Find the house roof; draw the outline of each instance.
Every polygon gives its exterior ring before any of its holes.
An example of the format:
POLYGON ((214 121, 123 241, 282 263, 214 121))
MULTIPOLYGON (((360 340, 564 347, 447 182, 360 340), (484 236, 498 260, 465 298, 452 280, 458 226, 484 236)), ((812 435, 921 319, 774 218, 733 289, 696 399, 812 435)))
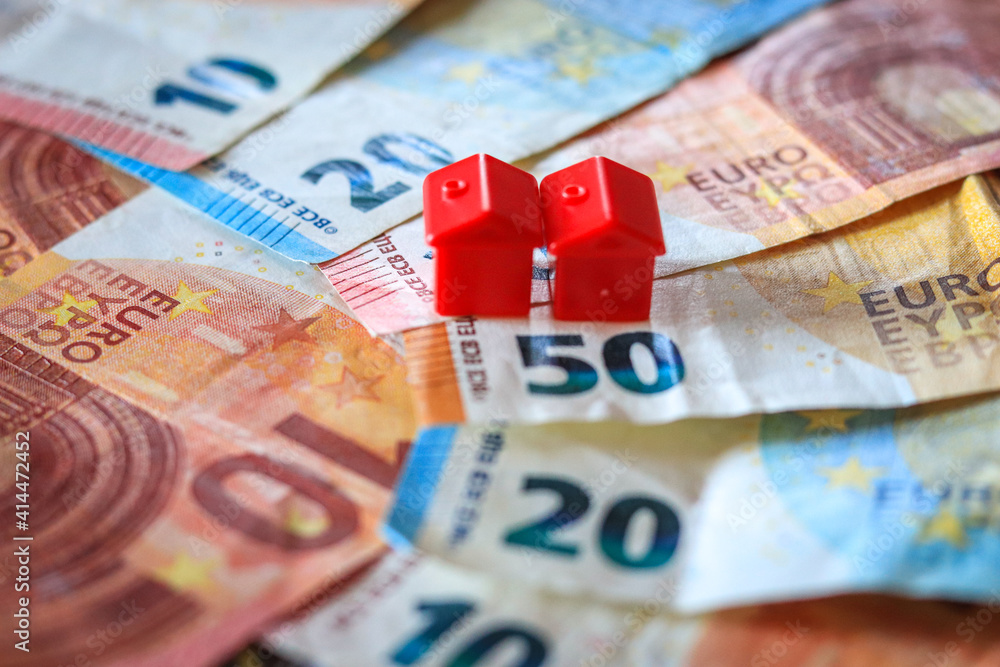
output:
POLYGON ((427 242, 432 246, 451 244, 458 245, 490 244, 535 247, 542 245, 543 239, 537 181, 531 174, 486 154, 471 156, 431 173, 425 178, 423 187, 425 232, 427 242))
POLYGON ((561 254, 601 255, 664 254, 665 247, 654 185, 649 177, 605 157, 594 157, 546 176, 541 183, 541 198, 544 213, 546 241, 550 252, 557 256, 561 254))

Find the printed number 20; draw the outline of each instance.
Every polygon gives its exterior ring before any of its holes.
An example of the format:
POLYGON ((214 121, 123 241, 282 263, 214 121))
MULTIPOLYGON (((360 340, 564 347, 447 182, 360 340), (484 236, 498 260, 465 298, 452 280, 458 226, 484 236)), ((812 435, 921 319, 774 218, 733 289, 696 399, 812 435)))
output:
MULTIPOLYGON (((414 134, 406 133, 391 133, 377 136, 367 141, 361 150, 378 162, 413 175, 421 177, 452 162, 454 157, 448 150, 429 140, 414 134), (423 156, 426 165, 402 158, 390 149, 394 145, 423 156)), ((303 173, 300 178, 315 185, 327 174, 338 173, 347 179, 350 189, 350 207, 366 213, 412 189, 410 185, 398 181, 394 182, 379 190, 375 190, 375 183, 371 171, 363 164, 357 161, 343 158, 337 158, 318 163, 303 173)))
MULTIPOLYGON (((676 512, 663 502, 646 496, 636 495, 617 499, 606 512, 599 528, 599 547, 606 557, 618 566, 633 569, 647 569, 661 566, 669 562, 676 550, 680 532, 680 520, 676 512), (643 511, 652 515, 655 524, 648 547, 642 555, 630 554, 626 547, 626 534, 635 516, 643 511)), ((559 496, 561 503, 556 511, 542 519, 510 530, 505 537, 506 543, 552 553, 571 558, 578 554, 579 546, 566 542, 557 542, 552 534, 579 520, 589 512, 591 504, 590 498, 582 487, 572 481, 551 477, 531 476, 526 478, 522 488, 523 492, 549 491, 559 496)))
MULTIPOLYGON (((650 394, 663 392, 679 383, 684 378, 684 364, 676 345, 662 334, 651 332, 631 332, 616 335, 606 341, 602 350, 603 362, 612 380, 624 389, 635 393, 650 394), (635 370, 631 354, 635 345, 643 346, 652 354, 656 369, 656 379, 645 383, 635 370)), ((562 369, 566 374, 565 381, 554 384, 544 384, 528 381, 529 392, 535 394, 564 395, 583 393, 595 387, 599 378, 597 369, 588 362, 580 358, 563 354, 550 354, 550 347, 584 347, 583 335, 568 335, 516 336, 524 368, 553 367, 562 369)))

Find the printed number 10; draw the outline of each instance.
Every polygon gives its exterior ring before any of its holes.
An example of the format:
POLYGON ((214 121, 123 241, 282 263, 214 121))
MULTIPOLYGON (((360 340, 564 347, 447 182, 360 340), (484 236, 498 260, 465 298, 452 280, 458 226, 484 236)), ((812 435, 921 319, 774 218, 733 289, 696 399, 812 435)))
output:
MULTIPOLYGON (((248 99, 273 90, 277 84, 277 78, 266 69, 240 60, 224 58, 214 58, 203 64, 190 67, 187 74, 194 80, 209 88, 224 92, 241 99, 248 99)), ((232 113, 238 105, 225 99, 194 90, 180 85, 168 82, 157 88, 154 94, 155 105, 172 105, 175 101, 180 100, 223 114, 232 113)))
MULTIPOLYGON (((480 633, 462 646, 457 654, 447 663, 447 667, 470 667, 478 664, 502 644, 513 643, 521 645, 522 657, 515 667, 541 667, 545 662, 548 652, 544 640, 531 630, 517 625, 501 625, 480 633)), ((421 632, 399 647, 392 655, 393 662, 398 665, 413 665, 422 660, 438 641, 464 619, 475 611, 475 604, 459 600, 451 602, 433 603, 426 602, 418 604, 417 610, 428 616, 428 623, 421 632)))

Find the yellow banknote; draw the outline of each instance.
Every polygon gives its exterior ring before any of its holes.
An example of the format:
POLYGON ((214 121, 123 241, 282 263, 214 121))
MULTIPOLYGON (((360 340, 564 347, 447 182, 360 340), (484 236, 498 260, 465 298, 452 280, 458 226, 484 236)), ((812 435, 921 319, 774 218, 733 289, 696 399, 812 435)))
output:
MULTIPOLYGON (((651 320, 634 323, 605 322, 635 290, 624 278, 586 323, 553 321, 548 303, 536 303, 528 320, 462 319, 410 331, 406 334, 410 369, 425 423, 487 422, 495 420, 534 422, 620 418, 649 424, 693 416, 719 416, 828 407, 891 407, 1000 388, 998 318, 1000 314, 1000 209, 996 176, 973 176, 901 202, 854 225, 742 258, 654 280, 651 320)), ((648 267, 638 267, 634 281, 651 279, 648 267)))

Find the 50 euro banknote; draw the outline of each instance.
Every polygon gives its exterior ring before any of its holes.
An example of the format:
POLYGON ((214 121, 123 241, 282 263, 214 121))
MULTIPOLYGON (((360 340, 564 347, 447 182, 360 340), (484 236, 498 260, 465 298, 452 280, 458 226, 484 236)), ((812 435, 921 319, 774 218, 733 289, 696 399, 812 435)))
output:
MULTIPOLYGON (((3 665, 105 664, 110 665, 211 665, 264 630, 317 587, 332 586, 385 551, 375 531, 415 424, 401 357, 348 318, 320 272, 254 243, 155 189, 139 195, 75 233, 0 282, 0 436, 3 470, 21 470, 18 502, 30 506, 16 535, 29 538, 30 591, 4 586, 0 599, 5 608, 28 607, 31 623, 26 651, 7 641, 0 651, 3 665)), ((14 474, 3 484, 13 513, 14 474)), ((11 638, 19 620, 7 614, 4 630, 11 638)), ((11 551, 0 559, 4 568, 19 567, 11 551)))
POLYGON ((493 576, 563 594, 634 604, 659 597, 667 608, 698 613, 724 607, 853 593, 880 592, 1000 605, 1000 579, 993 564, 1000 545, 1000 457, 994 446, 1000 427, 1000 398, 992 396, 954 400, 891 411, 831 410, 748 416, 729 420, 687 420, 658 427, 619 423, 441 427, 424 431, 413 446, 386 521, 385 534, 402 549, 415 548, 463 567, 489 571, 493 576))
MULTIPOLYGON (((1000 275, 998 179, 992 176, 974 176, 911 198, 854 225, 742 258, 654 280, 651 316, 648 322, 614 323, 604 321, 631 289, 626 279, 587 322, 553 321, 548 303, 535 303, 530 318, 518 320, 465 318, 405 332, 409 366, 423 424, 623 419, 643 423, 660 423, 693 416, 721 416, 829 407, 895 407, 1000 388, 998 331, 1000 275)), ((636 266, 635 281, 651 279, 651 266, 636 266)))
POLYGON ((426 3, 340 74, 286 114, 258 130, 218 158, 185 174, 176 174, 104 150, 97 153, 106 160, 165 189, 227 225, 295 259, 319 263, 335 257, 418 214, 422 207, 421 183, 426 174, 470 154, 486 152, 505 160, 519 159, 548 148, 663 91, 704 66, 713 57, 737 47, 804 10, 821 4, 820 0, 749 0, 731 3, 694 0, 665 4, 656 0, 633 1, 625 13, 606 0, 465 0, 426 3))
POLYGON ((184 170, 218 152, 316 86, 326 74, 354 56, 406 14, 419 0, 355 0, 284 2, 219 2, 180 0, 103 0, 85 3, 19 1, 18 21, 9 20, 5 42, 0 49, 0 117, 84 141, 169 169, 184 170))

